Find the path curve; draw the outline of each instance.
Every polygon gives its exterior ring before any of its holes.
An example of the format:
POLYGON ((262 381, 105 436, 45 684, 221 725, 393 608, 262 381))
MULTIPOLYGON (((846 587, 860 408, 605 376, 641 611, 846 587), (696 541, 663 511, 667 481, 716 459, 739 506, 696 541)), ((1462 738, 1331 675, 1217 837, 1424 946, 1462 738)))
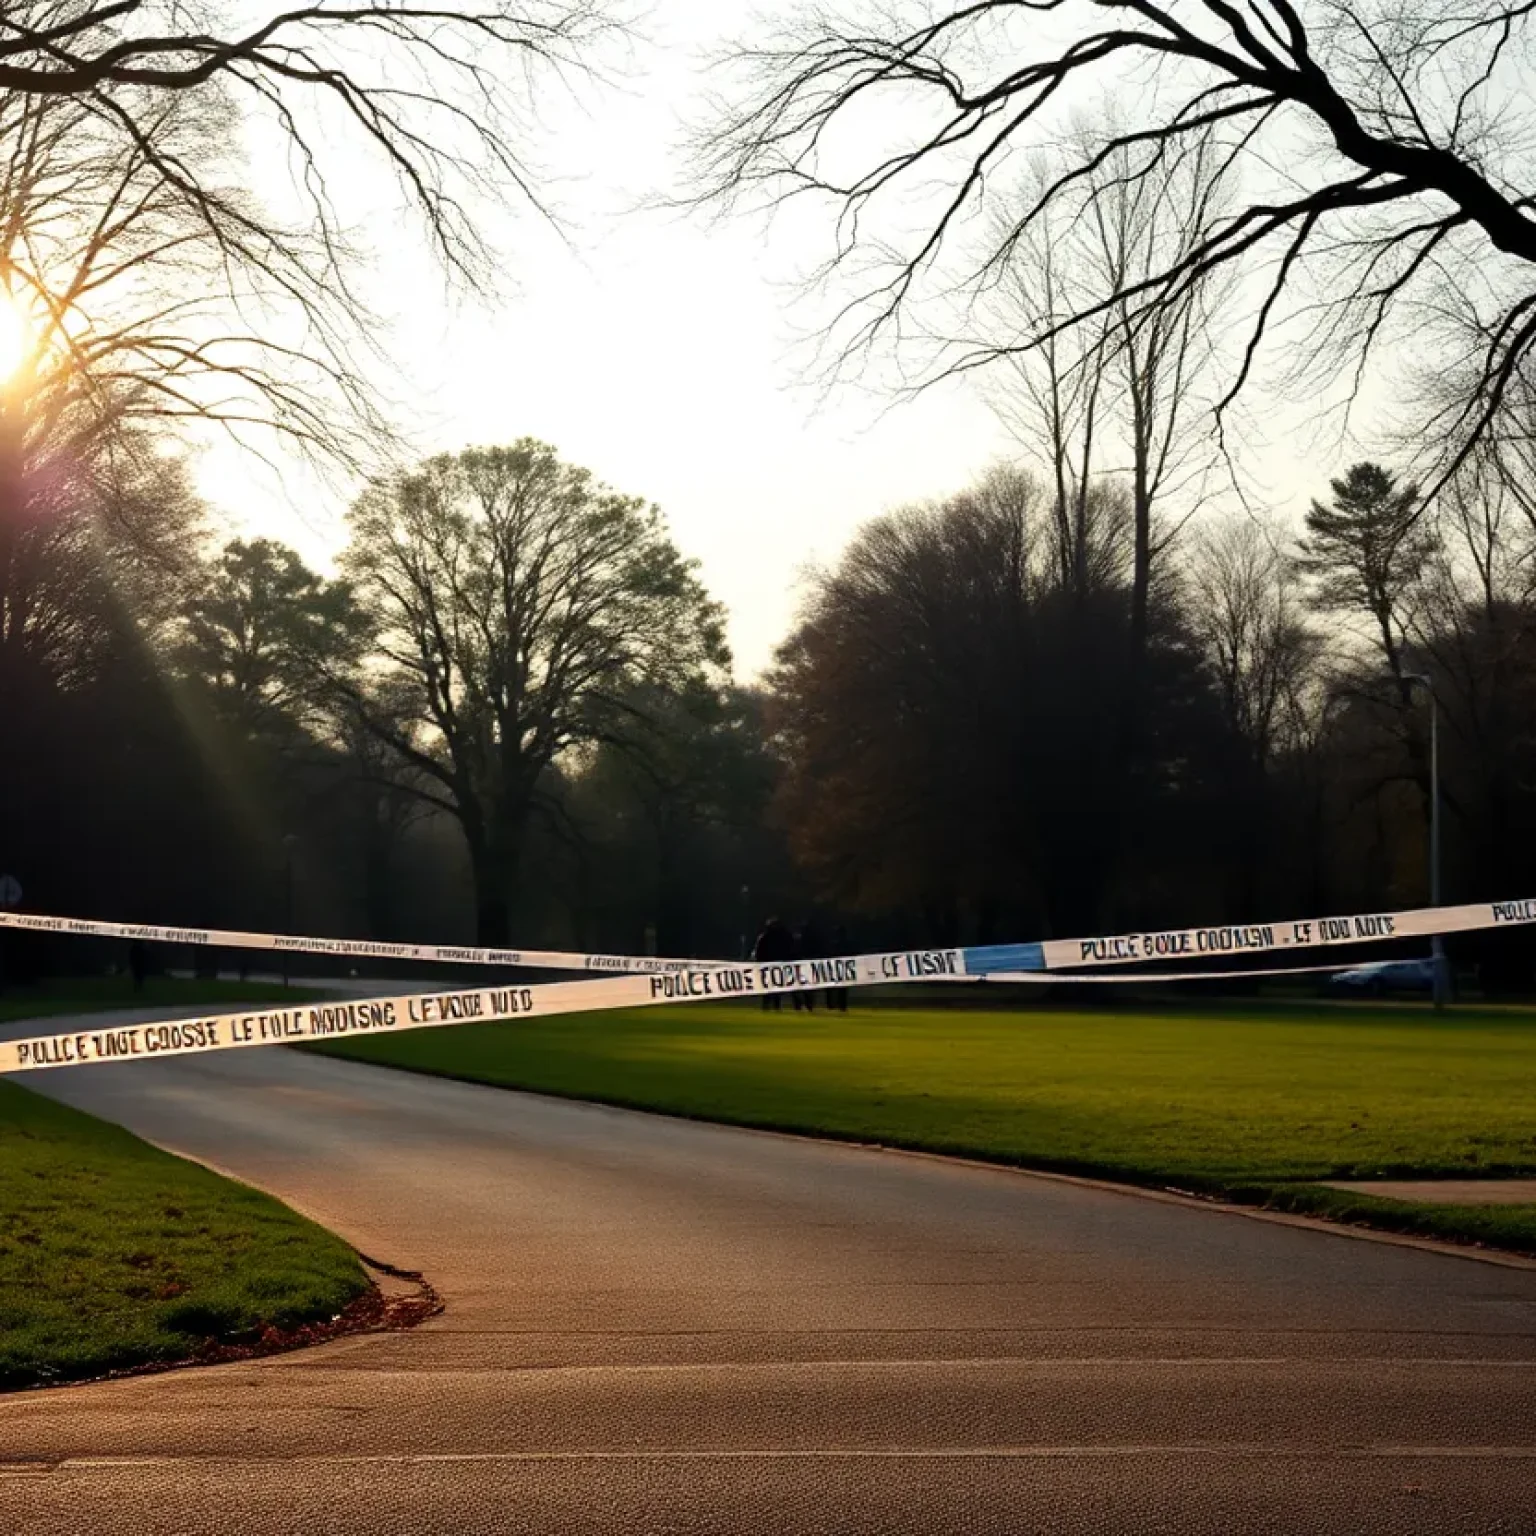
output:
POLYGON ((26 1082, 271 1191, 377 1257, 426 1272, 448 1305, 444 1315, 409 1333, 357 1338, 270 1360, 0 1398, 0 1528, 34 1536, 424 1533, 732 1533, 736 1536, 1185 1532, 1521 1532, 1536 1529, 1536 1274, 1009 1172, 689 1122, 437 1080, 277 1049, 35 1074, 26 1082))

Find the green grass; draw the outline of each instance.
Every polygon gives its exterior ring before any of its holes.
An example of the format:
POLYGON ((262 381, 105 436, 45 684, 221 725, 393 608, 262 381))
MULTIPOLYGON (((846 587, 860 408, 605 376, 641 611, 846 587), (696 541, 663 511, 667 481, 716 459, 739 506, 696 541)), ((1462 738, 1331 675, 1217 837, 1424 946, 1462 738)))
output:
MULTIPOLYGON (((148 1363, 187 1359, 212 1341, 236 1342, 257 1336, 266 1325, 282 1328, 332 1317, 369 1284, 353 1251, 336 1237, 261 1193, 149 1146, 127 1132, 11 1084, 0 1083, 0 1389, 60 1381, 148 1363)), ((176 994, 178 1000, 196 1000, 189 987, 176 994)))
POLYGON ((1101 1010, 867 1007, 844 1018, 708 1004, 633 1010, 362 1038, 323 1047, 338 1055, 438 1074, 711 1119, 962 1154, 1033 1167, 1182 1188, 1397 1228, 1536 1251, 1536 1205, 1473 1209, 1412 1205, 1315 1188, 1318 1179, 1416 1175, 1473 1177, 1536 1172, 1536 1016, 1508 1011, 1455 1011, 1442 1017, 1415 1007, 1333 1007, 1308 1004, 1101 1010))
POLYGON ((0 993, 0 1022, 119 1008, 194 1007, 206 1004, 235 1004, 283 999, 302 1000, 307 994, 297 988, 291 990, 269 983, 177 978, 159 976, 147 978, 142 991, 135 993, 129 976, 99 976, 53 980, 25 986, 7 985, 0 993))

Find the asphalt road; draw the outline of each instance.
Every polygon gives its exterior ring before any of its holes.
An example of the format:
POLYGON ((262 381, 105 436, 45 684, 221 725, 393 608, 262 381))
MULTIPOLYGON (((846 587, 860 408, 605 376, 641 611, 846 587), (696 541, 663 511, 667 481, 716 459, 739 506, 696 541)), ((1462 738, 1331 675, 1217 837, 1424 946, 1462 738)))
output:
POLYGON ((359 1338, 262 1362, 0 1397, 0 1530, 21 1536, 513 1533, 876 1533, 1304 1533, 1536 1532, 1536 1273, 990 1169, 720 1128, 467 1086, 271 1050, 34 1074, 36 1086, 271 1190, 381 1259, 425 1271, 448 1302, 446 1314, 410 1334, 359 1338))

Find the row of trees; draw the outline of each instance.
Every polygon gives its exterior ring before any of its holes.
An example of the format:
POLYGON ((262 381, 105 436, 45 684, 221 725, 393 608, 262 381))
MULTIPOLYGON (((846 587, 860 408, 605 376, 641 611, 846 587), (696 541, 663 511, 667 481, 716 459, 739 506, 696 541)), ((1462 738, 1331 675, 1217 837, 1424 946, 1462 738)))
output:
MULTIPOLYGON (((536 91, 595 60, 609 20, 590 0, 494 0, 431 12, 384 1, 248 12, 235 24, 157 0, 24 0, 8 8, 0 50, 0 729, 0 865, 20 876, 35 905, 275 925, 308 900, 315 924, 390 926, 390 862, 415 800, 377 768, 378 738, 322 709, 302 657, 357 663, 368 635, 345 592, 302 571, 290 553, 256 543, 207 561, 207 516, 192 492, 187 449, 215 429, 266 455, 299 453, 352 475, 394 460, 400 446, 377 402, 387 390, 381 326, 364 301, 364 214, 394 198, 391 241, 413 230, 451 278, 483 287, 498 268, 483 232, 498 203, 550 214, 528 165, 536 91)), ((433 882, 427 858, 414 911, 431 923, 452 880, 433 882)))
POLYGON ((91 533, 113 523, 78 506, 79 566, 66 573, 58 556, 59 519, 15 539, 7 611, 16 616, 0 670, 5 709, 29 751, 11 755, 1 844, 37 903, 265 926, 305 919, 383 935, 472 928, 483 944, 537 936, 592 947, 738 948, 742 935, 741 885, 769 900, 784 872, 762 826, 771 779, 755 698, 732 685, 720 611, 675 547, 656 508, 608 489, 527 439, 504 449, 471 450, 374 483, 357 501, 336 580, 311 572, 293 550, 267 539, 235 540, 207 560, 197 554, 200 507, 183 493, 177 543, 158 560, 91 533))
POLYGON ((1453 891, 1520 889, 1531 779, 1527 745, 1534 225, 1503 72, 1531 25, 1527 7, 1480 1, 1454 17, 1322 4, 1062 0, 1049 6, 884 4, 864 24, 812 9, 740 51, 744 90, 700 140, 702 197, 806 196, 830 203, 841 237, 826 273, 858 283, 828 335, 842 359, 897 337, 908 378, 982 369, 1034 472, 1002 471, 943 506, 905 509, 871 525, 813 587, 761 701, 730 684, 718 613, 654 513, 527 442, 383 472, 401 457, 379 412, 347 209, 325 173, 342 138, 375 153, 446 268, 475 282, 491 273, 477 215, 488 195, 540 203, 522 155, 529 70, 587 59, 605 24, 586 0, 423 12, 391 3, 299 7, 229 34, 188 27, 178 6, 27 0, 0 39, 0 278, 19 339, 0 401, 0 713, 16 746, 0 762, 0 848, 40 904, 248 923, 568 936, 575 943, 719 950, 787 879, 765 796, 822 895, 924 933, 1036 931, 1418 898, 1427 767, 1421 675, 1445 712, 1453 891), (1300 544, 1207 505, 1234 472, 1240 405, 1259 379, 1348 403, 1385 357, 1420 487, 1362 464, 1310 516, 1300 544), (363 474, 338 580, 323 579, 277 545, 234 544, 210 561, 181 446, 187 422, 270 436, 363 474), (298 171, 281 215, 251 195, 241 145, 279 139, 298 171), (1152 83, 1143 116, 1073 114, 1129 70, 1152 83), (875 91, 896 138, 825 152, 875 91))
MULTIPOLYGON (((917 930, 952 939, 1116 931, 1180 921, 1240 920, 1426 902, 1429 892, 1425 850, 1430 788, 1428 684, 1440 709, 1447 887, 1456 900, 1491 899, 1529 888, 1536 874, 1536 599, 1530 575, 1536 528, 1509 522, 1498 485, 1464 473, 1438 507, 1378 465, 1359 463, 1310 508, 1300 540, 1244 516, 1209 521, 1157 566, 1143 632, 1137 617, 1135 507, 1115 484, 1092 487, 1086 546, 1062 550, 1066 520, 1050 485, 1025 470, 996 470, 971 490, 939 503, 906 507, 865 527, 836 566, 819 573, 771 678, 771 711, 784 766, 778 802, 796 854, 824 888, 857 909, 905 914, 917 930)), ((1484 944, 1490 973, 1522 963, 1484 944)))
POLYGON ((999 468, 949 501, 905 507, 865 525, 839 562, 813 576, 799 619, 759 692, 732 683, 719 612, 655 511, 526 440, 503 449, 474 450, 374 482, 357 501, 334 580, 271 540, 234 541, 204 558, 202 511, 174 460, 154 459, 98 506, 84 499, 12 542, 0 694, 28 749, 0 759, 4 848, 38 905, 249 926, 313 926, 390 937, 431 933, 681 952, 733 952, 767 907, 827 902, 886 938, 977 940, 1416 903, 1427 895, 1428 681, 1441 708, 1449 887, 1462 900, 1525 890, 1536 823, 1536 600, 1530 576, 1535 531, 1493 478, 1465 471, 1436 505, 1377 465, 1357 464, 1311 510, 1299 541, 1245 516, 1209 520, 1159 560, 1140 616, 1135 500, 1112 479, 1095 481, 1064 516, 1057 488, 1027 468, 999 468), (129 538, 143 496, 154 499, 160 543, 129 538))
POLYGON ((775 677, 798 853, 851 900, 928 907, 927 922, 954 929, 1091 930, 1202 912, 1234 916, 1424 899, 1423 826, 1429 787, 1425 680, 1443 711, 1450 891, 1469 896, 1525 887, 1531 798, 1529 656, 1536 227, 1509 79, 1530 64, 1530 10, 1493 0, 1456 11, 1287 0, 1072 0, 797 8, 733 52, 734 89, 695 142, 703 200, 823 215, 830 248, 815 272, 836 299, 826 352, 833 374, 885 357, 911 389, 966 373, 982 378, 1036 477, 1001 474, 942 505, 907 509, 865 531, 841 564, 819 577, 775 677), (1278 409, 1298 431, 1362 426, 1404 466, 1404 479, 1359 464, 1311 512, 1299 541, 1256 518, 1251 454, 1278 409), (833 782, 839 811, 817 809, 833 782))
POLYGON ((535 443, 387 471, 409 457, 378 404, 388 385, 381 326, 364 301, 363 216, 391 194, 450 278, 488 293, 505 260, 484 237, 497 203, 554 217, 529 160, 539 92, 599 64, 613 20, 595 0, 495 0, 429 12, 393 2, 302 5, 226 27, 170 4, 31 0, 9 8, 0 54, 0 683, 0 865, 20 875, 35 906, 381 933, 473 930, 491 942, 530 932, 602 946, 695 946, 739 943, 741 883, 779 878, 752 838, 766 784, 753 700, 730 685, 719 618, 651 507, 606 490, 535 443), (320 578, 291 551, 258 539, 210 553, 209 516, 192 493, 186 448, 211 426, 264 453, 300 453, 364 482, 342 579, 320 578), (271 197, 256 196, 247 155, 261 156, 271 197))

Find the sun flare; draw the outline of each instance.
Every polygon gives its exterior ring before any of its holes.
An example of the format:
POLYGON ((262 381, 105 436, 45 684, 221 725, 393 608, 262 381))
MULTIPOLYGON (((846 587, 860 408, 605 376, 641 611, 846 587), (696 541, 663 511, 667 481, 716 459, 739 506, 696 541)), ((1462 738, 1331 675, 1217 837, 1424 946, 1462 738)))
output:
POLYGON ((13 379, 27 358, 32 344, 31 327, 24 311, 14 298, 0 294, 0 383, 8 383, 13 379))

